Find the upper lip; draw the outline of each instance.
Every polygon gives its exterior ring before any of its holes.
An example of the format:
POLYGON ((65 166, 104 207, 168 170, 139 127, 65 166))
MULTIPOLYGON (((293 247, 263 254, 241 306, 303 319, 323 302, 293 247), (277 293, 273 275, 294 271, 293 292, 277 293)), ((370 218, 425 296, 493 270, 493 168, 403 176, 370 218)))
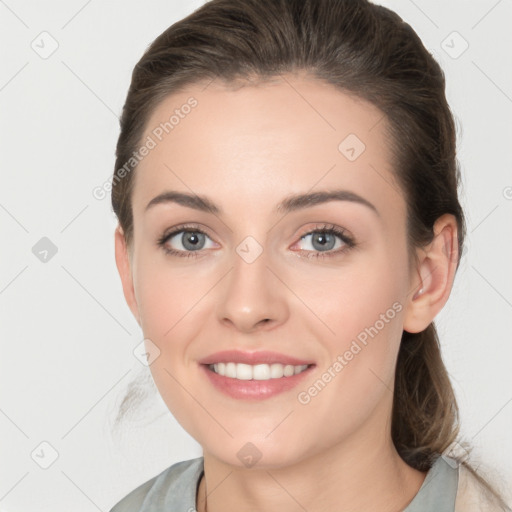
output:
POLYGON ((271 351, 267 351, 249 352, 237 350, 226 350, 211 354, 199 360, 199 364, 212 364, 222 362, 232 362, 252 365, 261 364, 268 364, 277 363, 285 365, 307 365, 314 364, 313 362, 271 351))

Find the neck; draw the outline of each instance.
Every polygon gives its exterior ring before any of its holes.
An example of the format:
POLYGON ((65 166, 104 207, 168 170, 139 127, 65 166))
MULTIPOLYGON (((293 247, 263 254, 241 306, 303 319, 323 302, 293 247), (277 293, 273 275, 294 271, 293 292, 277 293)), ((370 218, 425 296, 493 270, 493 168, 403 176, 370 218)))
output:
POLYGON ((243 468, 226 464, 208 452, 204 452, 204 477, 200 483, 197 495, 197 512, 221 512, 277 510, 284 512, 294 512, 300 509, 315 512, 334 510, 341 512, 353 512, 363 510, 373 510, 385 512, 397 512, 402 510, 411 502, 423 483, 426 473, 415 470, 404 462, 396 451, 390 437, 383 440, 382 436, 368 436, 368 432, 358 431, 357 435, 323 451, 286 466, 271 467, 267 469, 243 468))

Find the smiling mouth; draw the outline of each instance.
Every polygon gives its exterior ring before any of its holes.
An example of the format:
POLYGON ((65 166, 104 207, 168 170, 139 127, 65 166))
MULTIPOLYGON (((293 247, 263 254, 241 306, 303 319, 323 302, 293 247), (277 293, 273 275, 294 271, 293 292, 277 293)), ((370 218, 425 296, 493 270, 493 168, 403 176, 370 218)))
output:
POLYGON ((315 365, 285 365, 278 363, 249 365, 249 364, 229 362, 221 362, 207 365, 208 369, 221 376, 239 380, 258 380, 262 381, 294 376, 303 372, 309 367, 315 365))

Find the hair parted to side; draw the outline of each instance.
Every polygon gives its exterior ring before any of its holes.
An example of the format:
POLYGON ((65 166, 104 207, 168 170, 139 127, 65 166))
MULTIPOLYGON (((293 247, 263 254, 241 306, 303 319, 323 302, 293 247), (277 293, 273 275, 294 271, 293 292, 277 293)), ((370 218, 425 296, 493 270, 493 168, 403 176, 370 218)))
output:
MULTIPOLYGON (((117 143, 115 169, 122 169, 139 147, 150 116, 161 101, 171 94, 180 92, 190 85, 217 80, 230 84, 263 82, 285 73, 304 71, 310 76, 334 85, 342 91, 371 102, 382 111, 393 154, 393 168, 407 204, 408 245, 412 265, 416 249, 432 241, 434 222, 445 213, 455 215, 458 227, 458 268, 466 231, 464 215, 458 197, 460 173, 456 157, 456 137, 454 120, 445 96, 445 78, 442 70, 413 29, 394 12, 365 0, 211 0, 188 16, 172 25, 153 41, 135 67, 120 122, 120 135, 117 143)), ((456 440, 459 432, 459 412, 454 392, 442 358, 435 324, 431 323, 424 331, 415 334, 403 332, 397 363, 392 416, 392 437, 398 453, 410 466, 423 471, 429 469, 437 456, 456 440)), ((121 180, 116 180, 112 189, 112 205, 130 248, 133 242, 132 190, 136 162, 121 180)), ((467 463, 462 462, 479 478, 467 463)))

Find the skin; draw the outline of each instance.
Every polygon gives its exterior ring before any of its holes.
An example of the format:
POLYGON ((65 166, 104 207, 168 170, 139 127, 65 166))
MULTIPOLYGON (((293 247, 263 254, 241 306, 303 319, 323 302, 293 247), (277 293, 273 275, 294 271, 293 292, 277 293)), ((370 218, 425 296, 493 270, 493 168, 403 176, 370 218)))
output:
MULTIPOLYGON (((451 214, 438 219, 432 244, 417 250, 418 262, 409 261, 406 242, 406 207, 404 197, 393 176, 383 114, 374 106, 304 74, 286 75, 267 83, 233 89, 222 83, 198 84, 165 99, 152 114, 144 137, 193 95, 199 104, 139 163, 133 192, 134 244, 128 248, 120 226, 115 233, 116 260, 126 300, 147 339, 159 348, 160 356, 149 366, 160 394, 175 418, 203 447, 205 472, 198 489, 197 510, 202 512, 207 488, 207 512, 244 510, 319 511, 402 510, 415 496, 427 475, 408 466, 396 452, 390 434, 395 365, 403 329, 414 333, 425 329, 448 300, 455 274, 457 255, 457 225, 451 214), (214 352, 234 348, 250 351, 272 350, 316 362, 313 373, 297 388, 262 401, 237 400, 223 395, 212 386, 200 370, 197 360, 214 352), (397 300, 402 308, 308 404, 299 403, 296 394, 311 387, 367 326, 372 326, 397 300), (208 236, 198 258, 168 255, 156 243, 165 231, 185 223, 196 223, 208 236), (379 213, 357 202, 332 201, 284 214, 273 210, 288 195, 341 188, 355 192, 373 204, 379 213), (216 215, 174 203, 160 204, 144 211, 149 201, 167 189, 207 196, 224 211, 216 215), (312 241, 311 232, 326 223, 345 229, 358 244, 346 252, 332 254, 345 244, 339 239, 329 258, 312 241), (352 163, 338 149, 339 143, 352 132, 367 146, 364 152, 352 163), (249 265, 235 250, 248 235, 258 242, 264 252, 249 265), (236 454, 249 441, 263 454, 255 465, 247 468, 236 454)), ((166 246, 185 251, 179 234, 166 246)))

